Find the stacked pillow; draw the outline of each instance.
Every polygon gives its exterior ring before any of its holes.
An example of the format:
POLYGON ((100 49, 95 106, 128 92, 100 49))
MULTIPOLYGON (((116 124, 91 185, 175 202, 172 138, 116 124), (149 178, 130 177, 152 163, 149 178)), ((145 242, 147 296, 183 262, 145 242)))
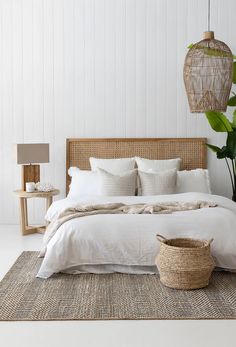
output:
POLYGON ((194 170, 188 170, 178 171, 177 174, 176 192, 178 193, 193 192, 199 192, 212 194, 210 184, 209 174, 207 169, 196 169, 194 170))
POLYGON ((177 171, 174 169, 170 170, 157 172, 147 172, 139 171, 140 186, 139 189, 139 195, 145 196, 150 195, 172 194, 174 194, 176 190, 176 177, 177 171))
POLYGON ((91 157, 89 160, 90 161, 91 171, 95 171, 99 168, 107 171, 114 174, 122 174, 135 168, 135 158, 128 158, 108 159, 103 159, 91 157))
POLYGON ((196 192, 211 193, 209 183, 208 170, 199 169, 188 171, 180 171, 181 162, 180 158, 165 160, 152 160, 138 157, 134 158, 104 159, 96 158, 91 157, 90 162, 92 171, 84 170, 80 170, 72 166, 67 172, 72 178, 68 197, 74 199, 80 196, 134 196, 138 186, 138 195, 152 195, 169 194, 189 192, 196 192), (138 169, 135 169, 135 164, 137 164, 138 169))
POLYGON ((104 196, 130 196, 135 195, 136 182, 137 178, 137 170, 134 169, 135 165, 135 158, 104 159, 90 157, 90 164, 92 171, 97 171, 98 175, 98 185, 99 195, 104 196))
POLYGON ((137 176, 137 170, 131 170, 119 175, 113 174, 99 168, 97 169, 99 181, 98 187, 99 185, 99 195, 108 196, 133 196, 135 195, 137 176))
POLYGON ((153 160, 144 158, 136 157, 135 158, 136 162, 139 170, 146 172, 149 170, 157 171, 157 172, 174 169, 176 170, 180 170, 181 162, 181 158, 162 160, 153 160))
POLYGON ((144 158, 136 157, 136 162, 138 167, 139 175, 139 180, 138 195, 150 195, 171 194, 175 194, 176 188, 177 170, 180 170, 181 160, 180 158, 164 160, 152 160, 144 158))
POLYGON ((95 196, 99 195, 98 186, 98 181, 97 172, 94 171, 82 170, 76 167, 70 167, 68 171, 69 176, 71 176, 71 182, 68 197, 72 199, 75 199, 82 196, 95 196))
POLYGON ((69 169, 68 173, 72 178, 68 197, 73 199, 79 196, 130 196, 135 195, 137 176, 137 171, 135 168, 135 158, 104 159, 90 158, 90 164, 93 171, 81 170, 73 167, 69 169))

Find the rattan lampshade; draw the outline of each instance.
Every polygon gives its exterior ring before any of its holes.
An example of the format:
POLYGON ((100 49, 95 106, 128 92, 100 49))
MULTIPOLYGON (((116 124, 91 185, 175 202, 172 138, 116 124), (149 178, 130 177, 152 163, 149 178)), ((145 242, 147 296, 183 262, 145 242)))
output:
POLYGON ((233 56, 231 50, 224 42, 214 39, 214 32, 208 31, 204 33, 203 40, 193 45, 189 50, 186 56, 184 66, 184 81, 191 112, 203 113, 209 111, 226 111, 227 105, 232 84, 233 72, 233 56))

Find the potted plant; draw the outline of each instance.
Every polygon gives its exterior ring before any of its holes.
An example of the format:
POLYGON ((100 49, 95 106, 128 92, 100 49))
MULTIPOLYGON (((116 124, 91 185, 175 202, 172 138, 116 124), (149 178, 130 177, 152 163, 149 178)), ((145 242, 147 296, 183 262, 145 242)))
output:
MULTIPOLYGON (((215 152, 218 159, 225 159, 226 164, 228 169, 233 192, 232 196, 232 200, 236 202, 236 108, 233 113, 233 116, 231 122, 222 112, 212 111, 206 112, 205 114, 212 129, 217 132, 223 132, 227 133, 226 140, 226 144, 221 148, 215 145, 207 144, 208 148, 215 152)), ((228 102, 228 106, 235 107, 236 105, 236 95, 232 90, 232 95, 228 102)), ((232 83, 236 85, 236 56, 234 56, 234 66, 233 79, 232 83)))

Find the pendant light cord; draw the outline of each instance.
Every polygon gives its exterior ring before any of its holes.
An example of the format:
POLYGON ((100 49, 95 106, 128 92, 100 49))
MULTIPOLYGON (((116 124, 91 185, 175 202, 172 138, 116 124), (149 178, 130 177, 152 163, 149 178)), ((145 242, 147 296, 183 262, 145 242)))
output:
POLYGON ((211 7, 210 9, 211 5, 210 0, 208 0, 208 31, 210 31, 210 11, 211 7))

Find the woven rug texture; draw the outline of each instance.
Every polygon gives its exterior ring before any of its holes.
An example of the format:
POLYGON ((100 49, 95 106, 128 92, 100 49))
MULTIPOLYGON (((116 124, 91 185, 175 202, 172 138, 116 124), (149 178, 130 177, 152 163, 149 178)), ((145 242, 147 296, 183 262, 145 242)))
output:
POLYGON ((0 283, 0 321, 32 321, 55 320, 128 320, 154 319, 158 320, 185 319, 236 319, 236 274, 225 272, 214 272, 208 288, 190 291, 170 289, 161 284, 158 275, 98 274, 85 274, 79 275, 57 274, 46 280, 40 279, 35 277, 42 261, 38 256, 38 252, 23 252, 0 283))

